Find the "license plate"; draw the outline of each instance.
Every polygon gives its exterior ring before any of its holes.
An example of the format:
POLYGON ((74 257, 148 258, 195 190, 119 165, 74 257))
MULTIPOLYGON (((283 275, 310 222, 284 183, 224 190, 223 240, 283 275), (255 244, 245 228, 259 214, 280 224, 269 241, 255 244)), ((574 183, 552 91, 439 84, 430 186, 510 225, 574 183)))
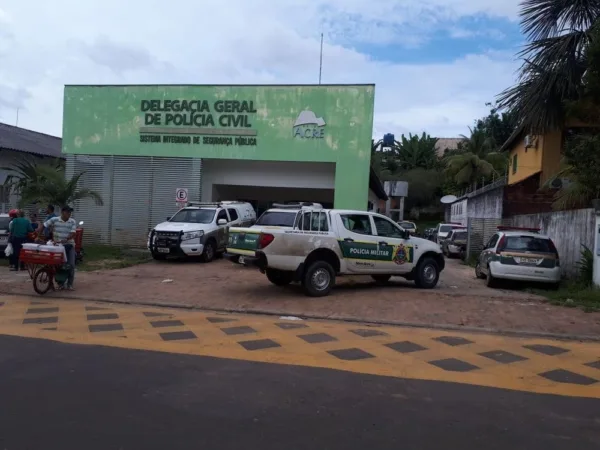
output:
POLYGON ((539 260, 535 258, 524 258, 522 257, 518 259, 518 261, 520 264, 531 265, 537 265, 539 261, 539 260))
POLYGON ((240 256, 239 259, 239 263, 241 264, 245 264, 245 258, 244 256, 240 256))
POLYGON ((159 248, 157 249, 159 253, 170 253, 170 249, 168 248, 159 248))

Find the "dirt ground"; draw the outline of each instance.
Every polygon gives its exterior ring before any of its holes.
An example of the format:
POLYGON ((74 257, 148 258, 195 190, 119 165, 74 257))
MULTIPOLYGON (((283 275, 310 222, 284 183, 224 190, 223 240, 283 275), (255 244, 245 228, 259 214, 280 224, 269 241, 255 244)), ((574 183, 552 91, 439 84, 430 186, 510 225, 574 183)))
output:
MULTIPOLYGON (((327 318, 351 318, 368 321, 393 321, 429 325, 454 325, 512 331, 526 331, 600 336, 600 314, 548 305, 540 297, 520 291, 487 289, 482 281, 475 278, 473 269, 450 259, 436 289, 422 290, 415 288, 413 283, 394 278, 387 286, 376 286, 370 277, 340 277, 331 295, 324 298, 310 298, 305 296, 298 285, 277 288, 256 270, 233 264, 225 260, 218 260, 208 264, 193 261, 177 262, 154 262, 122 269, 77 273, 75 292, 60 292, 59 296, 80 298, 88 300, 117 300, 133 302, 150 302, 232 310, 272 312, 283 315, 316 316, 327 318)), ((33 294, 32 284, 26 273, 11 273, 0 267, 0 293, 33 294)), ((59 295, 51 292, 47 297, 59 295)))

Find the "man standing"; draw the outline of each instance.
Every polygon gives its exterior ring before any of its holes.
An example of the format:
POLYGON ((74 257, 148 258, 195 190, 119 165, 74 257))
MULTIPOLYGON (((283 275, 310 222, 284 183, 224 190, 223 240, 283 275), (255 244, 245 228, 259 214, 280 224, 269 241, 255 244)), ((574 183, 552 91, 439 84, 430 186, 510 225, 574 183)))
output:
POLYGON ((61 210, 61 217, 53 217, 49 219, 44 223, 44 227, 52 229, 52 239, 55 243, 64 245, 67 258, 67 263, 70 267, 66 287, 69 290, 73 290, 74 277, 75 273, 75 254, 74 239, 76 232, 76 224, 75 220, 71 218, 72 209, 68 206, 63 206, 61 210))
MULTIPOLYGON (((46 222, 55 217, 56 217, 54 205, 48 205, 46 210, 47 214, 45 221, 46 222)), ((52 232, 49 228, 44 226, 44 237, 48 240, 52 239, 52 232)))
POLYGON ((32 231, 31 223, 28 219, 24 217, 24 211, 20 210, 15 218, 10 222, 9 227, 10 236, 9 241, 13 247, 13 252, 10 256, 10 271, 18 271, 20 267, 22 269, 19 259, 22 246, 27 240, 28 233, 32 231))

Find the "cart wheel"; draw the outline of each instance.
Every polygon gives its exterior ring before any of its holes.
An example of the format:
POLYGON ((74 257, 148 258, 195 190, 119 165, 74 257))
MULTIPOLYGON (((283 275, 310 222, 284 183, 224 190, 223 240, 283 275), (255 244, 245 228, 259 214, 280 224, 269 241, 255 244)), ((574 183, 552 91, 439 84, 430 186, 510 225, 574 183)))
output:
POLYGON ((40 268, 35 274, 33 280, 33 286, 36 293, 43 295, 49 291, 53 286, 53 275, 52 271, 48 268, 40 268))

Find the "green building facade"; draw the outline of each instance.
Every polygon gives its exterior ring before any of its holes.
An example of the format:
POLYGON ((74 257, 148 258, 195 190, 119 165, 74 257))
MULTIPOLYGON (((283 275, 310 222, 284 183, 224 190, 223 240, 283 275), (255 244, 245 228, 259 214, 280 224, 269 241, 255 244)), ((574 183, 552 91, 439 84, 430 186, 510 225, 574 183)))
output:
MULTIPOLYGON (((100 241, 129 243, 140 228, 149 228, 175 208, 175 189, 186 188, 190 200, 211 201, 241 199, 261 201, 318 201, 338 208, 366 210, 368 202, 375 85, 296 85, 206 86, 140 85, 134 86, 66 86, 64 94, 63 151, 67 156, 67 175, 85 171, 82 182, 106 196, 103 214, 111 219, 95 231, 100 241), (138 223, 128 228, 115 219, 115 201, 118 207, 147 209, 138 223)), ((85 216, 93 205, 84 204, 75 206, 85 216)))

